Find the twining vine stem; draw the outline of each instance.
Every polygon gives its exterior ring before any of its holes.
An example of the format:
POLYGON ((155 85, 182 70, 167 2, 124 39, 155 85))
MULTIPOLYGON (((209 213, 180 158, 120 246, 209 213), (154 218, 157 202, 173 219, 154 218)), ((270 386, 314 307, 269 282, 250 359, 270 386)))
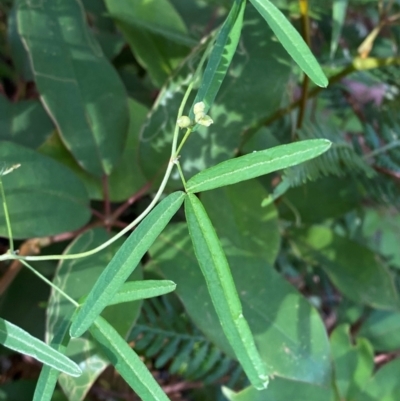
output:
MULTIPOLYGON (((99 246, 88 251, 75 254, 65 255, 22 256, 15 253, 12 243, 11 227, 5 199, 3 186, 0 184, 0 189, 3 201, 3 207, 6 217, 8 233, 10 240, 10 251, 4 255, 0 255, 0 261, 11 260, 30 261, 59 260, 68 260, 82 258, 90 256, 106 248, 131 230, 145 218, 150 213, 161 197, 172 172, 173 168, 177 163, 179 153, 190 134, 194 128, 189 128, 186 132, 181 142, 178 147, 178 140, 180 127, 176 122, 173 137, 171 149, 171 154, 168 165, 161 183, 153 199, 146 209, 137 218, 124 228, 117 234, 99 246)), ((213 43, 212 39, 208 44, 186 90, 178 111, 177 120, 183 115, 183 111, 185 107, 194 85, 198 81, 200 73, 207 58, 211 47, 213 43)), ((185 182, 181 169, 180 173, 184 186, 185 182)), ((48 280, 43 277, 48 284, 48 280)), ((62 290, 56 289, 60 292, 62 290)), ((30 269, 34 270, 31 266, 30 269)))

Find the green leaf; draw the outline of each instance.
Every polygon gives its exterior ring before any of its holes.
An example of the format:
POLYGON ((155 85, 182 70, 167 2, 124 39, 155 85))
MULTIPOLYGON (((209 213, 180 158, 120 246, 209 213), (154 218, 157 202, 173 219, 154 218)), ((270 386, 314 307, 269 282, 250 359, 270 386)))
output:
MULTIPOLYGON (((232 209, 231 205, 218 202, 211 214, 215 217, 218 205, 222 217, 213 221, 223 244, 242 304, 244 312, 256 341, 257 346, 263 359, 272 375, 288 378, 293 381, 307 382, 325 386, 331 382, 331 372, 330 349, 325 327, 318 313, 305 298, 300 295, 288 282, 269 266, 267 260, 272 256, 266 251, 261 257, 251 257, 252 250, 258 249, 253 247, 246 247, 246 228, 242 226, 243 246, 237 246, 236 238, 239 234, 221 230, 225 208, 232 209)), ((169 227, 163 232, 150 250, 153 262, 161 271, 164 277, 172 280, 177 283, 176 293, 181 299, 189 316, 204 334, 229 356, 234 357, 234 352, 227 341, 214 308, 205 282, 190 244, 190 239, 185 224, 176 224, 169 227)), ((267 249, 270 240, 273 245, 276 234, 263 237, 263 241, 267 249)), ((260 220, 266 219, 265 226, 267 232, 269 223, 267 216, 260 213, 260 220)), ((226 223, 232 228, 232 221, 237 218, 235 214, 226 223)), ((206 201, 208 207, 212 201, 207 193, 206 201)), ((254 222, 255 216, 250 216, 249 226, 254 222)), ((246 193, 241 196, 242 202, 246 201, 246 193)), ((268 210, 274 210, 272 205, 268 210)))
MULTIPOLYGON (((204 72, 200 86, 193 104, 200 102, 204 102, 205 106, 204 113, 206 114, 213 103, 228 70, 237 47, 240 38, 243 21, 244 12, 246 5, 246 0, 235 0, 230 10, 229 14, 220 30, 213 48, 209 57, 209 60, 204 72)), ((193 119, 193 106, 190 114, 193 119)))
POLYGON ((28 400, 32 400, 35 388, 35 384, 36 384, 34 380, 26 379, 19 378, 18 380, 7 381, 1 385, 0 390, 0 401, 13 401, 28 400))
MULTIPOLYGON (((59 373, 58 371, 48 366, 43 365, 35 390, 33 401, 51 401, 55 390, 59 373)), ((51 341, 50 346, 63 354, 65 354, 67 347, 68 339, 66 334, 69 326, 69 319, 64 319, 51 341)))
POLYGON ((121 0, 117 1, 111 0, 106 0, 105 2, 110 14, 115 20, 116 24, 119 28, 126 38, 134 54, 138 61, 148 72, 152 80, 156 86, 161 87, 165 82, 168 77, 181 60, 189 51, 189 47, 177 43, 184 35, 188 36, 187 30, 184 23, 179 15, 168 0, 121 0))
MULTIPOLYGON (((159 24, 166 21, 158 18, 158 21, 148 21, 147 17, 153 17, 157 14, 153 12, 148 12, 145 18, 138 17, 137 13, 130 12, 129 15, 123 14, 115 14, 110 16, 118 23, 120 23, 124 26, 133 26, 145 32, 154 34, 164 38, 171 42, 181 45, 193 47, 199 43, 194 39, 189 36, 183 23, 178 31, 175 26, 164 26, 159 24)), ((171 12, 172 10, 166 1, 163 6, 169 8, 171 12)), ((176 15, 172 18, 174 19, 179 15, 176 15)), ((130 40, 130 43, 137 43, 130 40)), ((180 17, 177 21, 182 21, 180 17)), ((133 49, 138 48, 134 45, 133 49)), ((132 10, 130 6, 128 10, 132 10)), ((166 17, 164 13, 162 17, 166 17)), ((147 57, 144 54, 143 57, 147 57)), ((129 34, 128 38, 130 38, 129 34)))
POLYGON ((241 255, 256 257, 263 259, 270 265, 274 263, 280 249, 280 235, 278 223, 278 215, 275 206, 261 207, 261 201, 269 195, 264 187, 256 180, 249 180, 202 194, 201 199, 203 204, 223 246, 228 259, 232 256, 241 255))
POLYGON ((36 148, 42 144, 51 134, 56 129, 40 102, 37 100, 26 100, 15 103, 11 103, 6 97, 0 95, 0 140, 5 140, 9 141, 32 148, 36 148))
POLYGON ((18 31, 28 51, 33 69, 35 81, 46 109, 54 120, 66 144, 80 165, 93 175, 100 176, 110 173, 120 159, 125 141, 129 121, 126 92, 115 70, 104 56, 100 47, 86 24, 84 10, 78 0, 44 0, 37 4, 26 0, 17 0, 17 25, 18 31))
POLYGON ((340 38, 342 30, 345 20, 348 2, 348 0, 334 0, 332 7, 332 20, 333 24, 332 33, 330 53, 331 58, 333 58, 336 52, 340 38))
MULTIPOLYGON (((142 188, 146 184, 146 180, 140 170, 137 157, 131 157, 136 154, 139 140, 139 132, 148 112, 147 108, 132 99, 129 99, 130 122, 127 139, 122 157, 119 163, 108 178, 109 192, 109 200, 115 202, 121 202, 126 200, 142 188)), ((84 170, 78 164, 64 144, 58 133, 54 133, 39 149, 40 152, 53 158, 72 169, 85 185, 91 199, 98 200, 103 200, 104 195, 103 190, 103 183, 102 179, 95 177, 84 170)))
POLYGON ((118 251, 108 265, 103 271, 89 294, 87 299, 78 312, 71 326, 70 333, 71 337, 78 337, 84 333, 102 311, 112 300, 122 285, 133 271, 149 248, 183 203, 185 196, 184 192, 175 192, 159 203, 133 232, 118 251))
POLYGON ((223 392, 229 401, 286 401, 290 400, 301 401, 329 401, 334 399, 330 388, 322 387, 300 382, 283 379, 278 377, 271 381, 267 389, 263 391, 257 391, 253 388, 249 387, 239 393, 235 393, 228 389, 224 388, 223 392))
POLYGON ((399 307, 399 298, 391 275, 384 265, 378 263, 373 252, 351 240, 337 235, 329 228, 322 226, 313 226, 306 230, 295 230, 293 238, 303 257, 307 260, 319 263, 339 290, 350 299, 379 309, 395 309, 399 307))
POLYGON ((202 171, 187 181, 186 189, 188 193, 193 193, 200 192, 236 183, 253 178, 285 168, 313 158, 328 150, 331 145, 330 141, 323 139, 313 139, 279 146, 269 149, 245 155, 234 159, 228 160, 202 171))
POLYGON ((358 399, 361 390, 372 375, 374 368, 374 351, 370 343, 364 339, 358 338, 354 346, 350 337, 350 327, 347 325, 340 325, 331 333, 331 345, 335 375, 334 374, 337 389, 341 399, 346 400, 358 399))
POLYGON ((377 372, 372 379, 364 384, 364 391, 361 400, 366 401, 397 401, 400 393, 400 383, 399 379, 400 373, 400 359, 397 358, 386 364, 381 368, 377 372))
POLYGON ((60 371, 72 376, 79 376, 82 372, 80 368, 72 361, 68 358, 45 343, 39 340, 17 326, 5 320, 0 318, 0 343, 4 346, 8 348, 32 357, 39 361, 60 371))
POLYGON ((253 336, 246 320, 243 315, 241 303, 236 290, 226 258, 214 229, 201 203, 195 195, 189 194, 185 202, 185 210, 189 231, 197 258, 208 287, 213 304, 218 315, 225 334, 237 357, 253 386, 259 389, 265 389, 268 383, 268 376, 267 371, 255 345, 253 336))
POLYGON ((394 212, 386 210, 377 210, 370 208, 365 208, 363 211, 361 231, 362 231, 363 238, 371 249, 382 255, 390 266, 395 268, 400 269, 400 247, 398 246, 400 241, 400 216, 394 212))
POLYGON ((11 55, 14 66, 20 76, 26 81, 33 81, 33 74, 31 65, 29 60, 29 56, 27 51, 25 48, 17 29, 17 19, 16 6, 14 1, 14 5, 8 15, 7 26, 7 40, 11 55))
POLYGON ((281 216, 286 220, 295 220, 296 216, 294 213, 294 209, 300 218, 302 223, 320 223, 329 218, 337 218, 358 207, 363 200, 363 196, 360 191, 355 178, 351 177, 337 177, 331 176, 321 178, 314 182, 308 182, 302 186, 290 189, 284 195, 285 202, 280 202, 279 207, 281 216), (287 205, 292 205, 295 207, 289 207, 287 205), (318 198, 318 202, 314 201, 318 198))
POLYGON ((396 311, 391 311, 373 310, 364 321, 358 333, 359 336, 367 338, 371 343, 376 351, 386 352, 395 351, 400 348, 400 312, 396 311))
POLYGON ((299 33, 276 6, 268 0, 250 0, 253 5, 267 22, 275 34, 282 45, 299 66, 310 78, 317 86, 325 87, 328 85, 328 81, 319 64, 299 33))
MULTIPOLYGON (((83 400, 93 384, 109 363, 91 337, 87 336, 77 339, 70 339, 67 333, 72 314, 76 308, 62 297, 57 291, 52 291, 47 310, 47 340, 51 339, 63 328, 66 335, 66 355, 71 357, 82 369, 82 375, 78 378, 72 378, 63 374, 59 375, 59 383, 67 397, 76 401, 83 400)), ((53 283, 77 301, 88 293, 105 267, 111 260, 124 241, 120 239, 105 249, 95 254, 85 258, 75 260, 71 259, 61 261, 55 272, 53 283)), ((114 306, 105 309, 103 314, 123 337, 127 335, 140 312, 141 302, 133 302, 126 304, 114 306)), ((108 240, 112 234, 103 229, 97 228, 86 232, 78 236, 67 248, 64 253, 71 254, 83 252, 96 247, 108 240)), ((142 276, 141 269, 137 269, 129 278, 131 280, 140 280, 142 276)))
MULTIPOLYGON (((18 238, 41 237, 75 230, 83 226, 90 219, 89 200, 85 188, 78 178, 67 168, 50 158, 30 149, 8 142, 0 142, 0 164, 8 165, 21 164, 21 166, 2 178, 14 237, 18 238)), ((7 232, 4 222, 4 210, 0 208, 0 235, 6 236, 7 232)))
MULTIPOLYGON (((280 44, 272 38, 272 31, 253 7, 248 7, 245 15, 239 49, 235 54, 230 67, 209 113, 215 123, 208 127, 199 127, 195 134, 191 135, 181 152, 180 164, 187 179, 200 171, 235 156, 241 142, 243 131, 261 119, 266 118, 281 106, 285 93, 284 89, 290 76, 290 58, 280 44), (262 76, 262 83, 253 78, 262 76), (257 41, 253 38, 264 38, 257 41)), ((172 135, 176 124, 176 114, 188 85, 194 78, 194 73, 207 44, 200 44, 187 58, 184 63, 172 76, 160 93, 143 127, 139 150, 140 165, 146 177, 152 180, 169 160, 172 135)), ((172 176, 169 182, 170 187, 181 188, 181 179, 177 174, 172 176)), ((188 99, 188 107, 194 101, 194 95, 188 99)), ((187 7, 185 2, 181 7, 187 7)), ((195 15, 201 14, 197 10, 195 15)), ((184 113, 189 114, 189 109, 184 113)))
POLYGON ((121 288, 114 297, 109 305, 112 305, 154 297, 166 294, 175 290, 176 284, 169 280, 147 280, 141 281, 127 282, 123 284, 121 288))
POLYGON ((129 346, 125 341, 105 319, 98 317, 90 329, 90 332, 100 345, 103 351, 116 369, 125 380, 143 401, 168 401, 169 399, 165 394, 150 372, 139 357, 129 346))

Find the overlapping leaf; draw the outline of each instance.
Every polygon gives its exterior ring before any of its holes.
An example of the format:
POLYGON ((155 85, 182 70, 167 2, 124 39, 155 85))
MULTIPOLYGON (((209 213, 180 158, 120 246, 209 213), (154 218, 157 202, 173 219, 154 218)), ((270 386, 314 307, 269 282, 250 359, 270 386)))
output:
POLYGON ((86 300, 78 312, 71 326, 70 333, 71 337, 77 337, 83 334, 87 330, 97 317, 112 300, 122 285, 137 266, 146 252, 180 207, 182 205, 185 195, 183 192, 175 192, 159 203, 146 217, 125 242, 99 277, 89 294, 86 300))
POLYGON ((110 0, 106 0, 106 4, 109 12, 124 35, 141 65, 146 68, 156 86, 161 87, 173 71, 177 64, 188 53, 189 49, 188 44, 193 46, 193 41, 191 41, 184 23, 179 15, 175 10, 168 0, 122 0, 116 1, 110 0))
MULTIPOLYGON (((218 234, 228 259, 237 290, 243 306, 243 313, 249 324, 262 357, 272 374, 296 381, 327 385, 330 381, 329 345, 324 326, 318 314, 302 296, 268 265, 275 258, 279 241, 276 212, 272 205, 262 209, 261 202, 268 194, 254 182, 244 182, 231 187, 205 193, 202 198, 218 234), (261 232, 264 223, 264 233, 254 238, 249 237, 252 231, 261 232)), ((234 356, 234 352, 226 340, 215 312, 205 283, 190 245, 187 229, 184 224, 178 224, 167 228, 150 250, 153 260, 165 277, 174 281, 177 285, 176 293, 181 299, 190 317, 203 332, 228 355, 234 356)))
MULTIPOLYGON (((281 46, 272 38, 272 34, 265 22, 253 8, 247 8, 238 48, 221 88, 209 113, 215 122, 209 128, 200 127, 189 139, 181 153, 180 163, 187 178, 204 169, 232 157, 240 144, 242 131, 261 118, 268 116, 280 106, 283 93, 282 88, 286 83, 290 72, 289 57, 281 46), (254 38, 263 38, 263 40, 254 40, 254 38), (260 82, 257 77, 263 77, 260 82)), ((187 87, 194 77, 194 73, 206 45, 200 45, 187 59, 162 90, 143 128, 139 150, 140 164, 147 178, 153 179, 169 158, 172 134, 175 127, 177 111, 187 87)), ((170 186, 181 187, 180 179, 177 174, 172 176, 170 186)), ((189 106, 194 99, 194 95, 188 101, 189 106)), ((189 114, 189 109, 184 112, 189 114)))
POLYGON ((44 104, 58 128, 66 144, 80 165, 93 175, 100 176, 110 173, 120 159, 126 138, 128 123, 127 97, 123 86, 116 72, 103 54, 101 49, 86 24, 82 6, 78 0, 44 0, 40 2, 33 2, 26 0, 17 0, 17 29, 29 54, 33 70, 34 78, 44 104))
POLYGON ((12 103, 4 96, 0 96, 0 139, 9 141, 32 148, 36 148, 42 144, 51 134, 56 129, 40 102, 37 100, 28 100, 12 103))
MULTIPOLYGON (((53 343, 57 338, 65 335, 65 342, 63 346, 67 355, 71 356, 82 368, 83 374, 78 378, 71 378, 65 375, 59 375, 59 382, 64 391, 71 400, 81 401, 99 375, 107 366, 109 362, 100 351, 94 341, 88 336, 78 339, 70 339, 68 335, 68 329, 70 325, 71 316, 75 309, 73 305, 61 297, 58 292, 53 290, 47 310, 47 339, 53 343)), ((123 241, 119 240, 106 249, 87 258, 75 260, 64 260, 58 266, 53 282, 70 296, 77 301, 88 293, 105 267, 110 261, 121 245, 123 241)), ((135 302, 127 304, 117 305, 104 310, 104 314, 122 336, 126 336, 140 311, 140 303, 135 302)), ((104 229, 95 229, 86 232, 80 236, 66 249, 65 253, 70 254, 86 251, 100 245, 111 237, 104 229)), ((54 378, 52 372, 44 371, 40 384, 46 383, 46 387, 54 378)), ((130 279, 140 279, 142 270, 138 269, 130 279)), ((36 392, 40 396, 39 387, 36 392)))
POLYGON ((252 385, 260 390, 266 388, 268 383, 268 371, 258 352, 250 329, 247 321, 243 315, 242 307, 230 270, 227 260, 214 229, 201 203, 195 195, 189 194, 185 202, 185 213, 191 238, 196 256, 206 282, 210 296, 224 332, 235 354, 246 373, 252 385))
POLYGON ((80 368, 72 361, 68 358, 45 343, 34 337, 17 326, 5 320, 0 318, 0 343, 5 347, 32 357, 43 363, 67 374, 73 376, 80 376, 82 372, 80 368))
MULTIPOLYGON (((90 217, 89 200, 84 185, 69 169, 56 161, 33 150, 3 140, 0 144, 0 162, 2 167, 11 166, 17 164, 22 164, 19 168, 2 177, 14 237, 19 238, 40 237, 77 229, 84 225, 90 217)), ((4 210, 0 208, 0 231, 1 235, 7 235, 4 223, 4 210)))
POLYGON ((399 308, 400 302, 394 283, 393 278, 385 266, 377 261, 374 254, 370 250, 347 238, 339 236, 326 226, 311 226, 308 230, 295 230, 296 236, 295 241, 305 259, 316 262, 324 269, 334 284, 350 299, 376 308, 387 309, 394 309, 399 308))

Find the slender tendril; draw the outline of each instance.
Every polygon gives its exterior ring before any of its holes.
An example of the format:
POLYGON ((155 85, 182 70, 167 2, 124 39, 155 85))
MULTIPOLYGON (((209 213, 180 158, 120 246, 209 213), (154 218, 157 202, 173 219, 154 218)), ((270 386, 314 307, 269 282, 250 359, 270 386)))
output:
MULTIPOLYGON (((13 259, 16 260, 36 261, 53 260, 68 260, 82 258, 95 254, 104 249, 123 236, 143 220, 150 212, 160 199, 169 179, 177 157, 178 155, 178 150, 180 151, 190 132, 186 134, 177 150, 178 139, 179 135, 179 127, 176 123, 173 137, 171 151, 171 156, 165 173, 159 188, 155 196, 152 201, 144 211, 132 222, 117 234, 99 246, 91 250, 75 254, 63 255, 19 256, 15 254, 8 254, 0 255, 0 261, 13 259)), ((214 41, 210 41, 192 77, 192 79, 184 95, 178 111, 177 120, 181 117, 189 97, 194 85, 197 81, 205 61, 206 60, 213 42, 214 41)))
POLYGON ((49 280, 40 273, 34 268, 28 264, 25 260, 20 259, 20 261, 19 262, 29 269, 32 273, 39 277, 39 278, 45 282, 52 288, 59 293, 66 299, 72 303, 75 307, 79 307, 79 303, 77 302, 62 290, 49 280))

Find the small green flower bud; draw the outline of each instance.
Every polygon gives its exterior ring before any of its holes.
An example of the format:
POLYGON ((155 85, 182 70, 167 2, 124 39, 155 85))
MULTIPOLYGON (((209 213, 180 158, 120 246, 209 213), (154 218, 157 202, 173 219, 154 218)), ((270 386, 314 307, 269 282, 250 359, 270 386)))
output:
POLYGON ((199 121, 205 117, 205 113, 203 112, 197 112, 195 115, 195 122, 198 123, 199 123, 199 121))
POLYGON ((205 106, 204 102, 199 102, 194 105, 193 110, 194 114, 196 115, 200 113, 204 113, 205 106))
POLYGON ((181 116, 177 121, 178 126, 181 128, 187 128, 191 126, 193 124, 191 119, 187 116, 181 116))
POLYGON ((206 127, 209 127, 213 122, 213 121, 210 116, 206 115, 203 113, 202 113, 203 115, 198 118, 197 119, 198 115, 196 115, 196 121, 197 123, 206 127))

